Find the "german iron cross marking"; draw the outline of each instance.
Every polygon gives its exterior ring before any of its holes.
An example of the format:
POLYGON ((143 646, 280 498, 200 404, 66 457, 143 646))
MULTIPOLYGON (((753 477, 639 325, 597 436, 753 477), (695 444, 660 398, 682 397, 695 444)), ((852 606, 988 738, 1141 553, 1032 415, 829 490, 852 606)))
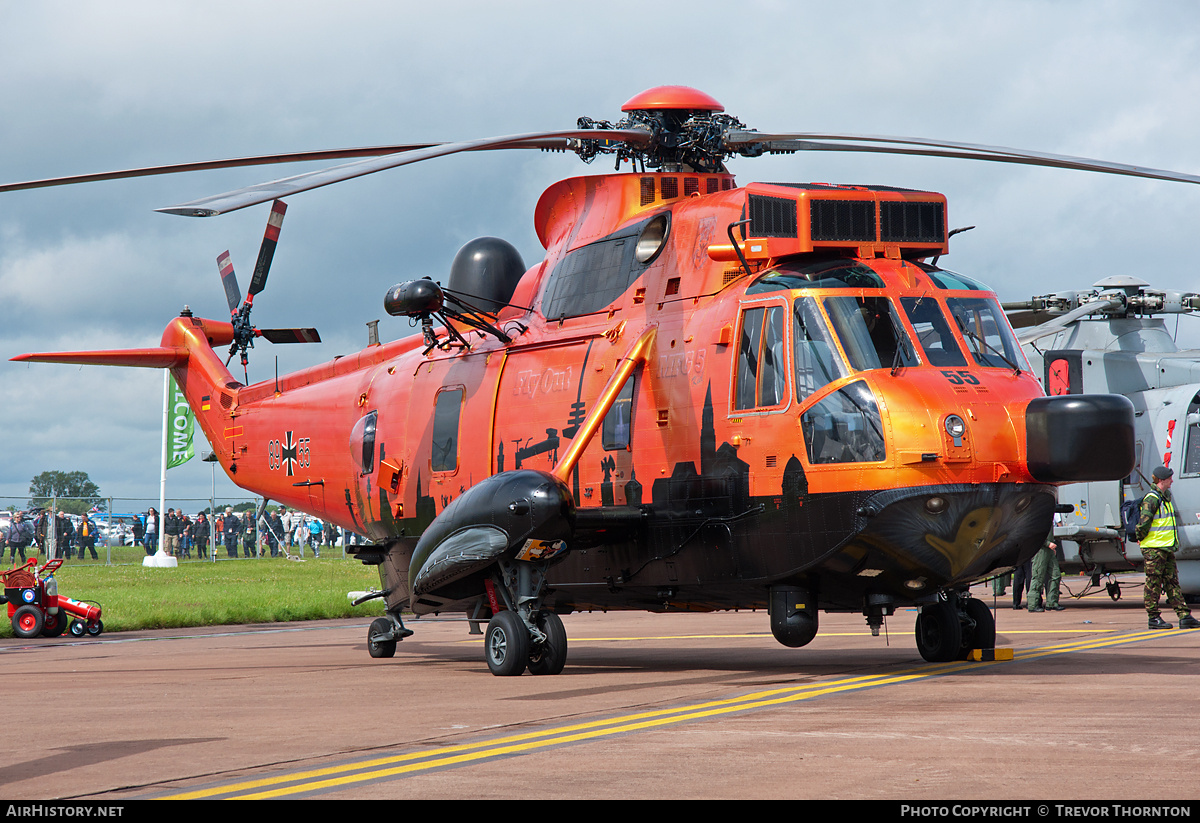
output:
POLYGON ((286 433, 286 440, 282 454, 283 460, 286 466, 286 470, 287 476, 294 476, 294 468, 297 461, 297 449, 292 430, 286 433))

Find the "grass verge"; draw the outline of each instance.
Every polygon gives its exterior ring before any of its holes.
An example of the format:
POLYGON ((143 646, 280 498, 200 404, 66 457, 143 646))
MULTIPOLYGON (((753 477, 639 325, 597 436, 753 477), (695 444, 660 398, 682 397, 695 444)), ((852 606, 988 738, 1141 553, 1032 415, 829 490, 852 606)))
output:
MULTIPOLYGON (((182 563, 176 568, 147 568, 135 565, 115 566, 68 561, 56 574, 59 595, 101 604, 105 632, 231 624, 277 622, 352 617, 373 617, 383 614, 383 600, 374 600, 355 608, 346 593, 380 588, 377 570, 350 559, 309 559, 301 563, 278 559, 253 559, 182 563)), ((0 620, 0 637, 14 637, 9 619, 0 620)))

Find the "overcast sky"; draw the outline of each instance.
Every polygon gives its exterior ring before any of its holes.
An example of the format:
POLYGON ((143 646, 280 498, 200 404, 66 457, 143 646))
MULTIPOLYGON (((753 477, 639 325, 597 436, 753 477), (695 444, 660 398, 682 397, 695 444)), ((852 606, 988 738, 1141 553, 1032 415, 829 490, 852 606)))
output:
MULTIPOLYGON (((753 129, 918 136, 1013 147, 1200 173, 1200 5, 1193 2, 916 3, 878 2, 610 2, 583 4, 520 2, 69 2, 0 0, 0 182, 270 152, 478 137, 573 127, 579 115, 617 121, 624 101, 652 85, 681 84, 703 89, 753 129)), ((214 258, 229 248, 245 289, 270 206, 202 220, 166 216, 152 209, 310 169, 312 165, 206 172, 0 195, 0 495, 24 499, 31 478, 43 470, 86 471, 106 496, 158 498, 162 380, 160 371, 9 363, 6 358, 24 352, 157 345, 164 325, 187 303, 198 315, 227 316, 214 258)), ((384 315, 382 296, 396 282, 426 275, 441 279, 460 245, 481 234, 505 237, 533 264, 543 253, 531 226, 539 192, 561 177, 611 170, 609 161, 585 167, 572 155, 505 152, 447 157, 291 197, 268 288, 254 303, 260 327, 317 326, 325 342, 314 346, 257 346, 250 355, 251 381, 284 372, 358 350, 367 342, 366 321, 379 318, 385 340, 411 333, 407 323, 384 315)), ((955 240, 942 265, 982 279, 1007 300, 1088 286, 1108 274, 1134 274, 1161 288, 1200 291, 1193 261, 1200 186, 968 161, 822 154, 730 161, 738 180, 868 183, 936 190, 948 195, 951 226, 978 226, 955 240)), ((169 497, 208 497, 211 467, 196 460, 170 473, 169 497)), ((218 474, 218 496, 234 494, 233 484, 218 474)), ((1200 319, 1183 318, 1181 329, 1195 336, 1200 319)))

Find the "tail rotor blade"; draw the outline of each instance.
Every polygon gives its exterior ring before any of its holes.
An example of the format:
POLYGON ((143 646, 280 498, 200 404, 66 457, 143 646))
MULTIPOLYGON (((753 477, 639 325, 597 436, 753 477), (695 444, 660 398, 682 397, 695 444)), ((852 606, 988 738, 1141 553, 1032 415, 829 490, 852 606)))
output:
POLYGON ((287 329, 261 329, 256 331, 263 337, 272 343, 321 343, 318 331, 314 328, 289 328, 287 329))
POLYGON ((235 314, 238 310, 241 301, 241 297, 229 251, 227 250, 217 257, 217 264, 231 314, 235 314))
POLYGON ((253 297, 264 289, 287 206, 282 200, 274 200, 259 255, 248 291, 248 296, 253 297))

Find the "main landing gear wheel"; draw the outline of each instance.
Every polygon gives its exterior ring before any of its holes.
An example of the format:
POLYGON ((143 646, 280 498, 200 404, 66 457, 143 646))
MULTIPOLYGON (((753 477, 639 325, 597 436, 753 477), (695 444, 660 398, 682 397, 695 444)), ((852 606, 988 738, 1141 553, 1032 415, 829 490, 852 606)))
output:
MULTIPOLYGON (((485 656, 490 671, 497 676, 518 676, 523 673, 530 658, 530 640, 529 631, 519 616, 514 611, 506 610, 494 615, 489 622, 485 638, 485 656)), ((565 644, 563 654, 565 662, 565 644)))
POLYGON ((41 634, 44 624, 44 614, 39 607, 32 605, 24 605, 15 610, 11 620, 14 633, 21 638, 32 638, 41 634))
POLYGON ((950 602, 940 601, 924 607, 917 618, 915 631, 917 646, 922 657, 929 662, 948 662, 956 659, 962 645, 962 627, 955 607, 950 602))
POLYGON ((374 620, 369 628, 367 645, 369 653, 372 658, 391 658, 395 655, 397 644, 395 639, 386 639, 392 632, 392 622, 386 618, 382 617, 374 620))
POLYGON ((996 633, 994 616, 986 604, 977 599, 970 598, 963 605, 963 610, 966 615, 974 624, 974 628, 970 631, 963 631, 962 646, 959 655, 960 659, 966 659, 972 649, 994 649, 996 633))
POLYGON ((567 654, 567 638, 564 626, 558 615, 552 612, 541 612, 538 617, 538 628, 547 635, 545 641, 539 646, 534 647, 529 657, 528 666, 530 672, 535 675, 555 675, 561 673, 565 665, 567 654))

